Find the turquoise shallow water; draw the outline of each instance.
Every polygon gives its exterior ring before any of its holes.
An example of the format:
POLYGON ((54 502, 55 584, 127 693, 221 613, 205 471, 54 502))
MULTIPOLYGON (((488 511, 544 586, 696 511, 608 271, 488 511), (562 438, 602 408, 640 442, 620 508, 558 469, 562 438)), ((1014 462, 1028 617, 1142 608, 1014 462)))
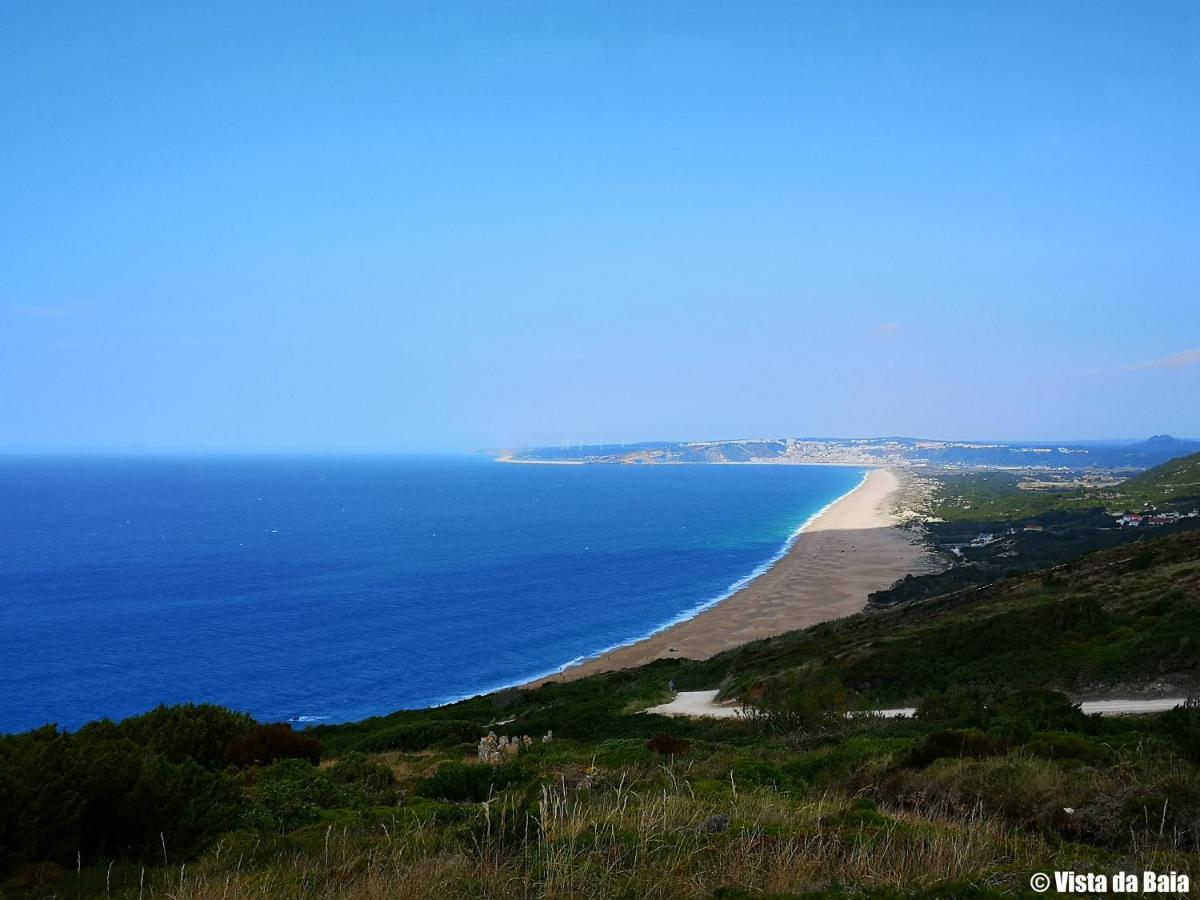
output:
POLYGON ((447 701, 535 677, 692 615, 771 562, 803 521, 862 481, 861 470, 800 466, 567 466, 509 465, 471 459, 77 459, 0 460, 0 731, 20 730, 52 721, 71 728, 97 717, 124 717, 163 702, 205 701, 225 704, 267 720, 338 721, 447 701))

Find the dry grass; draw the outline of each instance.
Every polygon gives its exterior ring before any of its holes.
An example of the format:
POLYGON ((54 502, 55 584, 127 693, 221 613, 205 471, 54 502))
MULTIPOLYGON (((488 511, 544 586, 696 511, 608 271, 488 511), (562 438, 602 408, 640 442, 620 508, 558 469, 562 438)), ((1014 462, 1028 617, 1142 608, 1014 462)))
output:
POLYGON ((417 821, 383 829, 377 840, 364 841, 361 831, 329 827, 321 851, 273 857, 266 865, 212 854, 162 891, 168 896, 201 900, 290 897, 323 898, 433 898, 481 896, 536 898, 709 898, 716 887, 733 884, 753 892, 796 891, 829 885, 833 872, 839 882, 901 887, 976 877, 982 872, 1032 871, 1049 850, 1043 840, 979 817, 966 822, 895 810, 882 814, 856 809, 850 797, 830 793, 799 804, 769 792, 739 792, 735 799, 697 800, 686 781, 642 793, 622 781, 603 791, 577 791, 561 785, 542 789, 539 819, 527 819, 510 800, 493 800, 471 833, 417 821), (730 817, 732 826, 721 834, 704 829, 705 822, 718 813, 730 817))

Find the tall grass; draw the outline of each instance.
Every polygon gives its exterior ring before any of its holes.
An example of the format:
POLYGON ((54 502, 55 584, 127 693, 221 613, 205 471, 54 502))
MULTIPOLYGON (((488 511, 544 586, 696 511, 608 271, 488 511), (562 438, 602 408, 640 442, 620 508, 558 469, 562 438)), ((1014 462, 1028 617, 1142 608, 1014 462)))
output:
POLYGON ((1023 878, 1054 851, 1044 840, 978 814, 968 820, 897 809, 875 809, 846 795, 830 791, 800 802, 767 790, 740 791, 717 798, 698 798, 684 777, 668 778, 666 785, 643 788, 624 776, 603 789, 577 790, 562 783, 544 787, 536 803, 526 806, 510 795, 488 801, 477 820, 456 827, 398 813, 368 834, 362 824, 329 825, 302 847, 219 849, 185 870, 159 874, 147 896, 233 900, 244 898, 436 898, 485 895, 530 898, 702 898, 723 885, 736 885, 753 893, 818 889, 836 881, 901 888, 968 879, 982 872, 1011 872, 1023 878), (728 829, 708 825, 715 816, 728 817, 728 829))

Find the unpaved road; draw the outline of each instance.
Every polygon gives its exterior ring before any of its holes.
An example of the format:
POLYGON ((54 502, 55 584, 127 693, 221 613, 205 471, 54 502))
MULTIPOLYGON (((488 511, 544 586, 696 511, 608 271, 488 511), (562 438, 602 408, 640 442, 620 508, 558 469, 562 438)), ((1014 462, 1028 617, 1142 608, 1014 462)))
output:
MULTIPOLYGON (((716 702, 717 690, 680 692, 668 703, 650 708, 644 712, 670 716, 725 718, 738 718, 741 714, 741 708, 736 704, 716 702)), ((1184 704, 1186 697, 1141 700, 1125 699, 1108 699, 1082 702, 1081 706, 1083 713, 1113 716, 1143 714, 1167 711, 1184 704)), ((863 715, 871 714, 891 718, 910 717, 915 715, 916 709, 911 707, 884 709, 856 714, 863 715)))

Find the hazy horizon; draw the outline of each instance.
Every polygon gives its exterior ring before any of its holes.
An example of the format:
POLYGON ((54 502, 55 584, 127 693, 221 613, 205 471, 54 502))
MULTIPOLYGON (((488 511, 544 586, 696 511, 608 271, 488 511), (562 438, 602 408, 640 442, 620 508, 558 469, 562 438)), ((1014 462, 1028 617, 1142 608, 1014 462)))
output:
POLYGON ((1200 435, 1200 253, 1200 103, 1200 5, 823 5, 450 3, 309 8, 11 5, 0 11, 0 117, 7 139, 0 147, 0 453, 337 454, 472 452, 492 448, 819 435, 1062 442, 1200 435))
POLYGON ((1200 438, 1192 435, 1148 435, 1143 437, 1077 438, 1018 438, 964 436, 958 437, 914 435, 831 435, 780 434, 676 439, 647 438, 633 441, 532 445, 459 449, 394 450, 384 448, 373 450, 217 450, 70 450, 0 450, 0 458, 75 457, 106 457, 190 459, 287 458, 377 458, 381 457, 410 458, 479 458, 506 451, 541 449, 551 449, 556 446, 577 447, 617 447, 643 444, 710 443, 741 441, 794 439, 799 440, 866 440, 887 439, 941 441, 949 442, 1077 446, 1100 445, 1134 445, 1155 437, 1169 437, 1177 440, 1200 442, 1200 438))

